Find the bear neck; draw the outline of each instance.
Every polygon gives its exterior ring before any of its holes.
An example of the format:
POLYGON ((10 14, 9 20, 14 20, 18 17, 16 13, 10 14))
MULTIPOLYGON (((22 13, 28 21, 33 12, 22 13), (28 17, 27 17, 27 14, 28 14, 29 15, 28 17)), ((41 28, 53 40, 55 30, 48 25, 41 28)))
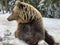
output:
POLYGON ((23 25, 27 24, 31 25, 35 23, 36 22, 34 18, 33 20, 26 23, 20 23, 17 25, 22 25, 25 24, 23 25))

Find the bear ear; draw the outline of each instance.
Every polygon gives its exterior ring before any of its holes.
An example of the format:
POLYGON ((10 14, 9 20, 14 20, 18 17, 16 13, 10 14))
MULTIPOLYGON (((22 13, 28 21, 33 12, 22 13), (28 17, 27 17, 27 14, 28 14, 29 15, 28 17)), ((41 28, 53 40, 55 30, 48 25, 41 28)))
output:
POLYGON ((23 9, 23 3, 22 5, 20 1, 16 1, 15 5, 19 7, 21 9, 23 9))
POLYGON ((20 1, 17 1, 16 0, 15 5, 19 6, 20 5, 20 1))

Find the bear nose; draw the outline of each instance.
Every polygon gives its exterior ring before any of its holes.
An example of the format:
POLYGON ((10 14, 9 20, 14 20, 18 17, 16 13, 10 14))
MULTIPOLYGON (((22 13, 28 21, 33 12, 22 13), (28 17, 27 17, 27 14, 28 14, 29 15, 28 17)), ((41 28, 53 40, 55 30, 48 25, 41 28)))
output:
POLYGON ((11 21, 11 19, 9 18, 6 19, 9 21, 11 21))

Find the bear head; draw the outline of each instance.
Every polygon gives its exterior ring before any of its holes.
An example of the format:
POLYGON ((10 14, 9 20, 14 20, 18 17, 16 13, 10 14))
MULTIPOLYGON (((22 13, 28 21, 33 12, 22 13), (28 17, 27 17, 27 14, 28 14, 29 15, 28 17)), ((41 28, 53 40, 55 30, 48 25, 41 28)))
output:
POLYGON ((24 7, 25 7, 20 1, 16 1, 16 2, 11 15, 7 18, 8 21, 12 21, 15 20, 19 23, 23 23, 28 21, 24 20, 23 8, 24 7))

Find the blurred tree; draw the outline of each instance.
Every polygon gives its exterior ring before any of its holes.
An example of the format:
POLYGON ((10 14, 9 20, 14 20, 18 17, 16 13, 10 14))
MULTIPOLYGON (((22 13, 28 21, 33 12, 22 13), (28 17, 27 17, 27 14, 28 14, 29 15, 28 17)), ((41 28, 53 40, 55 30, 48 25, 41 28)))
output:
MULTIPOLYGON (((34 6, 36 8, 41 12, 43 16, 51 17, 59 17, 60 16, 60 0, 20 0, 21 2, 25 2, 30 4, 34 6), (58 15, 59 15, 59 16, 58 16, 58 15)), ((2 3, 2 9, 4 14, 4 10, 6 10, 6 12, 11 11, 13 8, 16 0, 0 0, 1 5, 2 3)))
POLYGON ((5 9, 7 13, 9 10, 9 2, 12 0, 0 0, 2 6, 3 14, 5 9))
POLYGON ((28 0, 28 3, 34 6, 34 7, 38 9, 38 7, 37 7, 40 1, 41 0, 28 0))
MULTIPOLYGON (((58 8, 60 10, 60 0, 41 0, 38 6, 39 10, 41 10, 42 11, 43 16, 47 16, 52 18, 55 17, 55 15, 57 15, 58 17, 60 17, 58 16, 59 14, 58 13, 56 14, 56 12, 58 12, 58 8)), ((60 12, 60 11, 59 12, 60 12)))
MULTIPOLYGON (((14 5, 14 4, 16 0, 0 0, 1 1, 3 13, 4 13, 4 6, 6 11, 7 12, 13 9, 14 5)), ((20 0, 21 2, 25 2, 30 4, 37 8, 38 3, 39 5, 40 0, 20 0)))

